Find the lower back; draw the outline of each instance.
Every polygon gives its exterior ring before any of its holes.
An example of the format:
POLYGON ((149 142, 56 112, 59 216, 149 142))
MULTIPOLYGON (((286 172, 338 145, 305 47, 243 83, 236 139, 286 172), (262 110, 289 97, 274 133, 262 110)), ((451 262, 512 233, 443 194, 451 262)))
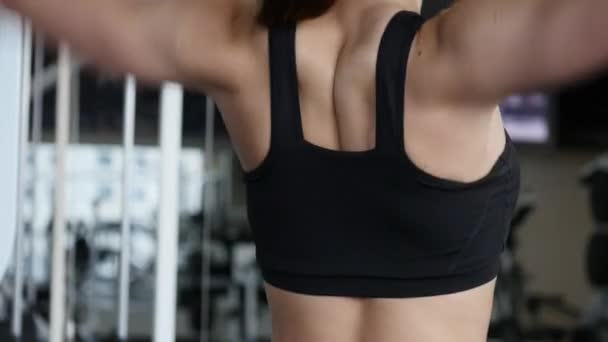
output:
POLYGON ((284 291, 267 284, 266 289, 273 315, 273 342, 397 342, 445 342, 449 336, 449 342, 486 342, 490 320, 495 281, 474 289, 453 294, 432 297, 399 299, 366 299, 339 297, 326 297, 303 295, 284 291))

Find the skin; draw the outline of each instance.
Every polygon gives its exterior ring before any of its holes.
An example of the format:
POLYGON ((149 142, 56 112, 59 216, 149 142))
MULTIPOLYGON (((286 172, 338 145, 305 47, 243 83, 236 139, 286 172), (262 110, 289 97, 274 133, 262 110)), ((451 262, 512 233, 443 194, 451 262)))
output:
MULTIPOLYGON (((422 169, 437 176, 463 182, 475 181, 489 171, 504 147, 505 138, 497 104, 509 93, 546 88, 581 79, 608 65, 608 20, 608 0, 459 0, 453 7, 425 24, 415 39, 410 55, 406 84, 405 153, 422 169)), ((31 18, 35 25, 52 36, 68 41, 75 49, 101 67, 118 73, 131 72, 147 82, 174 80, 211 95, 221 109, 236 151, 245 170, 251 170, 261 163, 268 151, 270 138, 270 105, 267 30, 254 22, 259 4, 254 0, 0 0, 5 5, 31 18)), ((400 9, 417 11, 420 7, 416 0, 338 0, 335 6, 321 17, 299 23, 296 46, 297 66, 304 132, 307 141, 325 148, 348 151, 368 150, 374 146, 374 83, 376 55, 381 33, 391 16, 400 9)), ((456 294, 423 298, 397 299, 379 299, 320 297, 291 293, 265 284, 273 315, 273 342, 420 342, 486 342, 495 281, 480 287, 456 294)))

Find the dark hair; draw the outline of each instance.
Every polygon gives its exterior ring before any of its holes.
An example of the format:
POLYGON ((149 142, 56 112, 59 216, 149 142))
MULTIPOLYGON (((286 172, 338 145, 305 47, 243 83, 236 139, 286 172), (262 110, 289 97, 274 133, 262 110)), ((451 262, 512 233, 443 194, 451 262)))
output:
POLYGON ((320 16, 333 6, 336 0, 262 0, 263 4, 258 16, 259 23, 268 27, 287 24, 294 23, 304 19, 313 18, 320 16))

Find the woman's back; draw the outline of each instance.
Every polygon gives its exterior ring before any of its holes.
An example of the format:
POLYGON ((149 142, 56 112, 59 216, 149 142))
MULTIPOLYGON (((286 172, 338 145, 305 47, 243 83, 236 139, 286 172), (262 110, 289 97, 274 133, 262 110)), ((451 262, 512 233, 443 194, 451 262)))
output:
MULTIPOLYGON (((405 1, 401 4, 373 2, 369 4, 352 2, 346 9, 337 8, 318 18, 298 23, 296 29, 295 56, 302 128, 306 142, 326 150, 351 152, 373 150, 376 146, 376 68, 381 39, 391 18, 401 10, 417 11, 414 1, 405 1)), ((481 287, 451 295, 406 299, 361 299, 341 297, 318 297, 287 292, 266 283, 266 287, 273 312, 273 341, 282 342, 314 341, 318 342, 395 341, 445 341, 450 334, 450 341, 485 341, 492 303, 494 283, 490 282, 481 287), (477 308, 463 313, 465 307, 477 308)), ((413 49, 409 61, 405 97, 404 123, 406 154, 422 169, 437 176, 461 182, 472 182, 489 173, 505 146, 505 137, 497 107, 480 109, 448 106, 416 100, 416 93, 411 91, 419 77, 424 77, 424 69, 434 67, 413 49)), ((236 146, 246 170, 256 170, 268 155, 271 142, 271 108, 269 52, 267 41, 268 31, 263 30, 257 45, 264 53, 259 54, 259 65, 238 92, 238 97, 225 99, 230 105, 241 104, 231 113, 219 103, 231 132, 246 132, 246 142, 236 146), (232 121, 231 115, 241 118, 232 121)), ((423 30, 418 40, 431 33, 423 30)))
MULTIPOLYGON (((411 6, 416 1, 404 0, 402 5, 391 2, 366 1, 349 4, 346 10, 334 9, 321 17, 298 23, 296 37, 296 60, 302 122, 306 141, 326 149, 345 151, 361 151, 373 149, 375 140, 376 64, 381 37, 390 19, 400 10, 418 11, 411 6)), ((433 68, 432 61, 426 61, 414 51, 410 57, 405 97, 404 136, 408 156, 424 170, 441 177, 470 183, 488 173, 503 149, 505 142, 500 115, 496 106, 459 106, 449 104, 417 101, 415 87, 420 78, 425 78, 425 69, 433 68)), ((270 69, 268 63, 267 29, 261 29, 254 40, 260 52, 255 57, 255 66, 247 65, 240 75, 246 75, 235 95, 218 101, 234 140, 240 157, 246 170, 254 169, 264 160, 270 145, 270 69)), ((417 38, 420 42, 434 31, 423 29, 417 38)), ((422 97, 442 96, 430 93, 422 97)))

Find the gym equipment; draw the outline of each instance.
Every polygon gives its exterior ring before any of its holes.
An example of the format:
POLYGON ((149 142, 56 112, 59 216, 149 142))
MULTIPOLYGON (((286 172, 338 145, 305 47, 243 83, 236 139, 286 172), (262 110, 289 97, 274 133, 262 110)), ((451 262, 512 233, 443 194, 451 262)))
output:
POLYGON ((19 162, 18 169, 19 178, 17 200, 17 228, 16 232, 14 261, 15 267, 14 275, 13 296, 14 300, 13 307, 12 331, 14 338, 21 339, 23 307, 24 307, 23 298, 24 266, 23 262, 24 250, 24 233, 25 223, 23 211, 23 200, 25 197, 25 183, 23 175, 26 164, 27 147, 29 134, 30 110, 31 61, 32 55, 32 28, 29 22, 24 21, 23 26, 23 62, 21 74, 21 90, 20 127, 19 162))
POLYGON ((586 255, 586 269, 589 282, 598 292, 590 305, 584 313, 575 335, 575 342, 602 342, 608 340, 608 155, 604 155, 591 162, 584 168, 581 178, 581 182, 589 191, 591 211, 595 224, 595 228, 587 246, 586 255))
MULTIPOLYGON (((2 248, 1 255, 10 254, 12 243, 12 228, 16 227, 17 236, 14 263, 12 302, 11 338, 31 340, 37 336, 39 315, 33 311, 31 305, 36 292, 30 272, 27 291, 27 304, 23 297, 25 269, 24 261, 25 243, 24 235, 26 227, 29 233, 33 233, 32 222, 25 223, 22 206, 26 198, 32 199, 35 195, 35 186, 30 194, 24 196, 25 190, 26 156, 34 153, 41 138, 41 122, 42 110, 40 93, 34 93, 33 145, 27 149, 28 141, 31 86, 32 31, 29 24, 9 15, 5 10, 0 9, 0 72, 3 76, 0 86, 1 99, 3 114, 3 123, 0 129, 0 139, 9 138, 8 142, 2 141, 0 149, 7 164, 0 173, 1 182, 8 182, 2 185, 4 195, 8 196, 8 203, 4 203, 3 198, 0 198, 1 210, 14 211, 15 215, 4 211, 0 214, 4 240, 10 244, 2 248), (20 136, 18 147, 12 143, 12 138, 17 132, 20 136), (19 187, 18 192, 13 192, 12 186, 19 187), (14 220, 10 225, 3 220, 14 220), (19 129, 12 124, 20 122, 19 129), (13 159, 16 153, 20 153, 18 159, 13 159), (15 176, 10 173, 18 170, 15 176), (19 82, 13 77, 20 77, 19 82), (16 81, 10 85, 8 81, 16 81)), ((41 39, 37 39, 37 49, 35 63, 37 72, 42 70, 43 55, 41 39)), ((28 245, 32 263, 34 252, 34 243, 28 245)), ((32 221, 36 214, 35 204, 32 209, 32 221)), ((32 164, 36 165, 36 158, 32 157, 32 164)))
POLYGON ((578 310, 569 306, 560 296, 556 296, 527 292, 526 287, 528 276, 516 257, 517 251, 517 235, 522 225, 536 209, 536 199, 530 192, 523 192, 517 205, 511 225, 511 232, 506 241, 505 251, 501 256, 501 268, 496 287, 494 309, 492 323, 490 328, 489 337, 505 342, 536 341, 548 341, 555 342, 562 341, 569 333, 569 329, 560 326, 545 324, 540 316, 542 309, 549 308, 570 318, 576 319, 579 315, 578 310), (532 320, 526 323, 522 318, 527 313, 532 320))
POLYGON ((129 283, 130 274, 129 273, 130 266, 131 236, 129 207, 132 173, 131 161, 133 156, 133 152, 135 128, 136 86, 135 78, 131 75, 126 78, 125 91, 124 119, 123 136, 123 169, 122 192, 122 219, 120 269, 119 286, 119 296, 117 334, 120 341, 126 341, 128 337, 129 307, 130 292, 129 283))
POLYGON ((175 337, 177 278, 178 217, 179 161, 178 157, 181 146, 182 110, 183 91, 180 85, 169 83, 163 86, 161 94, 161 127, 160 138, 162 163, 161 168, 160 199, 157 239, 158 246, 157 251, 156 279, 154 327, 154 342, 174 341, 175 337))
POLYGON ((205 183, 203 195, 203 215, 207 218, 204 222, 201 243, 202 248, 201 293, 201 342, 210 342, 209 324, 210 288, 209 282, 211 277, 209 248, 206 248, 206 244, 210 241, 210 233, 213 226, 212 212, 215 200, 214 191, 215 186, 209 180, 213 177, 212 172, 212 166, 215 161, 214 136, 215 104, 211 98, 207 96, 206 103, 206 119, 205 144, 204 149, 205 153, 204 168, 207 179, 205 183))
MULTIPOLYGON (((19 56, 12 56, 14 61, 23 67, 12 68, 15 78, 8 89, 0 94, 4 111, 4 97, 10 97, 16 112, 3 122, 0 133, 9 132, 0 136, 0 149, 9 148, 11 153, 4 153, 9 159, 8 165, 19 165, 18 157, 25 159, 26 154, 23 149, 17 149, 19 126, 27 133, 28 123, 20 120, 28 118, 18 112, 29 113, 30 96, 33 101, 33 127, 30 165, 34 167, 33 178, 38 179, 38 150, 42 135, 42 94, 56 81, 56 151, 53 162, 56 168, 51 212, 52 258, 43 255, 42 247, 34 248, 34 239, 46 239, 32 230, 31 240, 30 259, 33 266, 34 259, 52 259, 51 284, 48 290, 45 284, 38 285, 30 275, 27 292, 28 303, 34 304, 36 296, 39 300, 23 316, 25 320, 15 319, 11 322, 16 326, 27 324, 28 333, 33 319, 40 328, 32 329, 40 332, 38 338, 48 338, 52 342, 75 340, 80 341, 94 341, 93 331, 86 326, 89 308, 75 296, 85 294, 82 281, 95 274, 95 251, 89 222, 71 221, 67 214, 66 168, 69 143, 78 143, 79 114, 77 97, 78 87, 77 63, 73 61, 67 46, 59 44, 59 63, 44 69, 44 49, 42 40, 39 36, 36 42, 35 71, 30 92, 25 84, 30 78, 31 71, 23 72, 21 68, 32 65, 21 46, 19 56), (5 145, 4 139, 12 137, 14 141, 5 145), (16 161, 9 162, 13 155, 16 161), (51 322, 46 332, 47 321, 51 322)), ((175 340, 175 301, 178 260, 177 256, 179 169, 180 164, 182 88, 174 84, 167 84, 163 88, 161 110, 161 201, 158 218, 158 245, 154 318, 154 340, 163 342, 175 340)), ((207 292, 215 288, 231 289, 224 303, 231 302, 231 319, 238 319, 242 340, 253 340, 258 336, 257 319, 261 282, 253 262, 252 243, 250 239, 230 248, 235 259, 227 265, 228 272, 223 285, 210 275, 212 257, 203 257, 209 252, 205 247, 197 258, 204 263, 199 265, 202 294, 200 303, 205 314, 213 301, 207 292)), ((129 201, 127 197, 133 178, 129 161, 133 158, 133 138, 135 107, 135 80, 130 76, 125 83, 124 124, 124 152, 122 221, 119 229, 104 231, 113 237, 120 236, 120 275, 118 308, 116 318, 116 338, 125 342, 128 337, 129 287, 134 277, 129 248, 133 245, 128 241, 139 240, 137 225, 133 225, 129 216, 129 201)), ((209 97, 207 101, 207 130, 205 136, 205 167, 209 186, 205 190, 205 210, 209 220, 205 222, 206 231, 201 238, 203 246, 213 245, 209 235, 214 228, 223 226, 227 214, 224 202, 229 195, 222 194, 232 175, 219 174, 217 164, 224 163, 227 155, 215 156, 215 106, 209 97)), ((13 215, 0 215, 3 224, 6 217, 10 218, 10 227, 18 227, 15 203, 22 203, 17 194, 17 188, 13 191, 6 187, 7 205, 1 206, 2 214, 9 209, 13 215)), ((1 182, 13 179, 12 184, 17 185, 16 177, 21 173, 16 170, 2 170, 1 182), (4 177, 4 171, 12 175, 4 177)), ((0 37, 0 62, 14 48, 4 48, 4 33, 9 31, 2 29, 0 37)), ((33 200, 32 216, 46 215, 37 206, 33 200)), ((15 302, 19 301, 23 285, 13 289, 15 302)), ((0 83, 0 90, 4 90, 4 79, 6 63, 0 63, 3 79, 0 83)), ((10 35, 18 45, 24 43, 20 33, 10 35)), ((13 306, 14 314, 22 313, 24 304, 13 306)), ((202 315, 200 321, 206 327, 211 319, 202 315)), ((22 148, 28 143, 27 134, 22 136, 22 148)), ((208 341, 212 339, 201 333, 201 339, 208 341)), ((6 22, 1 16, 0 27, 6 22)), ((37 196, 30 193, 27 198, 37 196)), ((8 249, 0 249, 1 254, 8 249)))
MULTIPOLYGON (((81 320, 81 316, 77 312, 77 290, 78 286, 77 263, 76 255, 74 246, 77 240, 77 228, 74 228, 72 223, 68 221, 68 228, 66 240, 67 244, 66 247, 68 249, 66 255, 67 260, 66 283, 66 313, 65 315, 66 319, 64 331, 65 339, 69 342, 73 342, 81 332, 77 323, 81 320)), ((79 88, 80 76, 80 72, 72 72, 70 76, 70 96, 69 101, 70 118, 68 130, 69 134, 68 139, 68 146, 73 146, 79 144, 79 122, 80 114, 79 110, 80 92, 79 88)), ((73 62, 77 58, 72 58, 73 62)))
MULTIPOLYGON (((35 222, 39 212, 38 202, 37 200, 39 192, 35 182, 38 178, 39 163, 38 159, 39 149, 42 139, 43 100, 43 91, 32 89, 32 138, 31 147, 32 163, 34 184, 32 193, 33 201, 32 207, 31 222, 35 222)), ((28 278, 27 291, 27 299, 30 304, 35 301, 36 291, 36 287, 33 273, 35 261, 39 254, 36 245, 33 241, 37 238, 37 233, 32 223, 32 234, 29 240, 29 257, 30 261, 29 268, 30 273, 28 278)), ((44 39, 41 34, 37 34, 35 42, 34 65, 34 77, 42 73, 44 68, 44 39)))
POLYGON ((536 207, 535 199, 531 194, 525 193, 520 196, 511 225, 511 231, 506 241, 505 250, 501 256, 501 267, 496 286, 493 317, 489 334, 491 338, 498 338, 506 342, 514 342, 521 341, 523 337, 522 325, 520 319, 525 299, 524 287, 525 285, 525 275, 522 266, 517 262, 516 255, 516 236, 522 225, 534 211, 536 207))
POLYGON ((56 149, 55 197, 54 201, 55 209, 52 238, 52 267, 50 321, 50 342, 63 342, 66 318, 65 311, 66 282, 65 229, 67 225, 66 214, 66 168, 67 150, 69 138, 70 102, 71 58, 69 49, 65 44, 60 43, 59 53, 56 101, 56 149))
POLYGON ((18 198, 19 171, 18 173, 20 139, 19 135, 22 104, 22 95, 23 45, 23 29, 22 20, 0 7, 0 76, 0 97, 2 120, 0 127, 0 153, 3 157, 5 167, 0 168, 0 188, 3 189, 0 195, 0 227, 3 237, 0 252, 0 280, 2 280, 13 252, 14 241, 18 219, 16 198, 18 198))

